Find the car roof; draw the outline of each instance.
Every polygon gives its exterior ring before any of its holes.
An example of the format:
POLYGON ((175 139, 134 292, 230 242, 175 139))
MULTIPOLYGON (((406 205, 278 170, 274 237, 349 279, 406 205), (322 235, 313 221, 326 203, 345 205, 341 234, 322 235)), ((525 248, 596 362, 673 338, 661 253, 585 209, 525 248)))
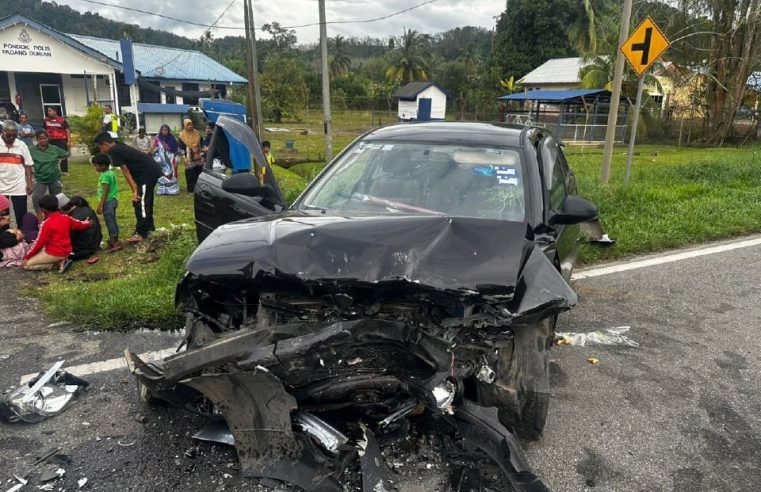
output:
POLYGON ((483 145, 505 147, 520 147, 525 137, 526 132, 534 131, 534 128, 524 126, 471 122, 416 122, 412 123, 400 123, 375 129, 367 133, 361 140, 376 140, 406 142, 422 142, 450 144, 483 145))

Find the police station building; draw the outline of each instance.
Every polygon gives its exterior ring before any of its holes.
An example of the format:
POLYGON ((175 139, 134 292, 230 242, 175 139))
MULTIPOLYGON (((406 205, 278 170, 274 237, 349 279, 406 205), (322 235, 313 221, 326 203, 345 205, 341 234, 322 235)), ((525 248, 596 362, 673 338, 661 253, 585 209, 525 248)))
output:
POLYGON ((127 112, 137 113, 137 103, 189 104, 194 106, 200 97, 224 97, 233 86, 247 84, 245 79, 200 52, 62 33, 18 13, 0 20, 0 101, 10 101, 29 115, 30 121, 37 126, 43 120, 45 107, 56 107, 61 115, 82 115, 90 104, 111 104, 116 114, 127 112))

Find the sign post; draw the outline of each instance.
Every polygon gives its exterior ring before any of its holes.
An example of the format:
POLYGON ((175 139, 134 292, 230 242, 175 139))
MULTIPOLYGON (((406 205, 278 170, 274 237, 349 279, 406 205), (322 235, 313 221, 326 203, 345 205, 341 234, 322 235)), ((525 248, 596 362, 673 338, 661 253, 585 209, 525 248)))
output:
POLYGON ((637 91, 635 108, 627 155, 625 179, 623 184, 628 185, 631 173, 631 168, 643 93, 645 75, 648 70, 670 45, 669 41, 652 19, 648 16, 633 32, 620 49, 634 71, 640 78, 637 91))

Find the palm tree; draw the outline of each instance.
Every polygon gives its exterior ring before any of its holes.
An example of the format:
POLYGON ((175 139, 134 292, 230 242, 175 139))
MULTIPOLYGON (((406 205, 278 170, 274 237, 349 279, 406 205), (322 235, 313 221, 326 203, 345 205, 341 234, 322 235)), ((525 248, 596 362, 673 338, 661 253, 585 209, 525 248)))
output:
POLYGON ((403 84, 415 81, 428 80, 426 64, 422 55, 423 47, 423 38, 417 31, 405 29, 403 34, 395 43, 395 47, 391 55, 393 60, 392 66, 387 69, 386 77, 390 79, 396 80, 403 84))
MULTIPOLYGON (((601 89, 612 90, 612 84, 614 73, 614 69, 616 56, 606 55, 586 55, 581 57, 581 66, 579 70, 580 87, 587 89, 601 89)), ((621 90, 624 97, 633 98, 635 97, 639 80, 637 76, 630 68, 626 67, 624 73, 621 90)), ((651 74, 652 69, 642 76, 645 77, 645 90, 662 92, 662 88, 658 79, 651 74)), ((659 70, 660 64, 655 63, 655 69, 659 70)))
POLYGON ((329 48, 329 70, 331 78, 339 78, 348 75, 351 65, 351 60, 346 52, 346 45, 345 38, 339 35, 334 38, 330 43, 329 48))
POLYGON ((598 40, 598 33, 617 32, 613 25, 607 25, 614 18, 615 4, 612 0, 577 0, 575 3, 575 12, 572 14, 573 22, 569 27, 567 33, 568 39, 572 46, 580 53, 588 53, 597 54, 599 45, 598 40))

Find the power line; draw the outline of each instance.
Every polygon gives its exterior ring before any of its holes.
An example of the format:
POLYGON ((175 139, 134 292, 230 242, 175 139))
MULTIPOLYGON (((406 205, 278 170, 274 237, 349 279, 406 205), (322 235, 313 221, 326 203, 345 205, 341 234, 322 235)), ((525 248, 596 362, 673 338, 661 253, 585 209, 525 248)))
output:
MULTIPOLYGON (((209 28, 233 30, 245 30, 245 27, 233 26, 218 26, 200 23, 161 14, 140 9, 107 3, 96 0, 78 0, 82 2, 131 11, 143 14, 162 18, 190 25, 209 28)), ((332 21, 328 21, 324 24, 331 24, 335 25, 340 24, 365 23, 370 23, 388 19, 395 16, 414 10, 426 5, 441 1, 439 0, 427 0, 414 6, 379 17, 367 19, 353 19, 332 21)), ((301 28, 319 26, 320 22, 289 26, 280 26, 284 29, 297 29, 301 28)), ((263 30, 260 26, 257 30, 263 30)))

